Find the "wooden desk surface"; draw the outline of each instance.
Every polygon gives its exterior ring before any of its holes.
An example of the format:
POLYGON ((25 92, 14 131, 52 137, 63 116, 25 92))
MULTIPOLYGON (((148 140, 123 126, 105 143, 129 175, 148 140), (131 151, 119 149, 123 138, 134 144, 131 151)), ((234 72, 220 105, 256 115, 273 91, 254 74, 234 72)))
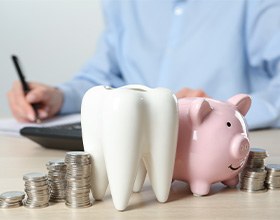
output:
MULTIPOLYGON (((134 193, 129 201, 129 205, 126 211, 120 212, 115 209, 109 192, 108 191, 103 202, 95 202, 92 207, 81 209, 73 209, 66 207, 64 203, 51 204, 49 207, 40 209, 30 209, 23 207, 12 209, 0 209, 0 220, 17 219, 66 219, 131 219, 280 219, 280 191, 270 191, 263 193, 252 193, 242 192, 237 189, 233 189, 227 188, 219 183, 212 186, 210 195, 202 197, 194 197, 190 192, 187 185, 183 182, 175 181, 172 186, 168 202, 163 204, 157 202, 154 194, 148 181, 146 181, 144 188, 140 193, 134 193)), ((23 174, 36 171, 47 173, 45 165, 50 159, 61 158, 65 157, 65 151, 45 149, 25 138, 6 136, 0 136, 0 193, 12 190, 24 190, 24 183, 22 179, 23 174)), ((270 155, 265 163, 280 163, 280 130, 253 131, 250 135, 252 147, 259 147, 267 149, 270 155)))

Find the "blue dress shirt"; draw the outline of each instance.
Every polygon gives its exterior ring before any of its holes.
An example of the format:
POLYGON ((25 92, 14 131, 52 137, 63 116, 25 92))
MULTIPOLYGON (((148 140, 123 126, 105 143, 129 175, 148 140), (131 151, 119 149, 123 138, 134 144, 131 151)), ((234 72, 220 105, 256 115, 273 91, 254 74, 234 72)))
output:
POLYGON ((225 100, 238 93, 246 93, 252 95, 252 106, 246 118, 250 128, 280 127, 280 0, 104 0, 103 5, 106 27, 99 42, 94 56, 75 78, 58 87, 64 92, 64 103, 60 113, 80 112, 81 101, 84 93, 93 86, 102 84, 117 87, 127 84, 143 84, 150 87, 166 87, 171 89, 174 93, 184 87, 204 90, 209 96, 219 100, 225 100))

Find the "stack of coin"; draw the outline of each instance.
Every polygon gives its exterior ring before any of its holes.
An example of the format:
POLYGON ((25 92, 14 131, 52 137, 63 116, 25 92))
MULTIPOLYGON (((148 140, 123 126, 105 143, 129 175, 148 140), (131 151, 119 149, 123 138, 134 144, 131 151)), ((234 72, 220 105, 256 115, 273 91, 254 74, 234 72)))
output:
POLYGON ((251 148, 250 151, 248 159, 244 169, 241 174, 240 177, 240 188, 242 191, 251 192, 255 192, 266 191, 264 184, 264 183, 266 176, 267 171, 264 169, 265 159, 268 155, 265 149, 257 148, 251 148))
POLYGON ((50 200, 56 202, 65 201, 66 189, 66 165, 64 161, 64 159, 59 159, 57 160, 51 160, 46 164, 48 171, 48 179, 50 190, 50 200))
POLYGON ((259 148, 251 148, 250 151, 248 159, 246 164, 246 168, 260 168, 264 169, 265 158, 268 157, 266 150, 259 148))
POLYGON ((67 166, 67 171, 66 178, 67 182, 66 193, 66 200, 65 204, 69 207, 76 208, 83 208, 91 206, 89 195, 90 191, 90 181, 91 161, 90 154, 80 151, 74 151, 66 153, 65 162, 67 166))
POLYGON ((265 186, 269 189, 280 189, 280 164, 268 164, 265 169, 267 170, 267 174, 265 182, 265 186))
POLYGON ((0 208, 14 208, 22 206, 22 200, 24 199, 25 195, 25 193, 20 191, 7 191, 9 192, 2 193, 0 196, 0 208))
POLYGON ((23 176, 23 180, 25 181, 25 191, 27 195, 27 198, 24 204, 26 208, 40 208, 47 207, 49 204, 49 192, 48 179, 47 175, 46 175, 42 173, 28 173, 23 176))
POLYGON ((266 189, 264 185, 264 183, 266 176, 267 171, 263 169, 257 168, 248 168, 243 171, 241 175, 240 189, 243 191, 250 192, 259 192, 266 191, 266 189))

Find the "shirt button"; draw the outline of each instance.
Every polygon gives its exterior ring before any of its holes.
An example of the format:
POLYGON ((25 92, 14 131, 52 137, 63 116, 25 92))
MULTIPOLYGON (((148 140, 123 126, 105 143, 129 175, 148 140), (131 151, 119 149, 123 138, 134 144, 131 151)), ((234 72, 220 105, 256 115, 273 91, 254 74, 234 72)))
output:
POLYGON ((178 16, 182 14, 183 13, 183 9, 180 7, 176 7, 174 11, 175 15, 179 15, 178 16))

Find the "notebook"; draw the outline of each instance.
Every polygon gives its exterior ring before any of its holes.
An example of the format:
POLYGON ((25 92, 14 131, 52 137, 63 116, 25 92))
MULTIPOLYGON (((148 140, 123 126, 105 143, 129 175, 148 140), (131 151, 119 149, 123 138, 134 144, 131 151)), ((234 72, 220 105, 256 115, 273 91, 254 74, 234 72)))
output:
POLYGON ((83 150, 82 137, 80 120, 80 114, 73 114, 69 115, 58 116, 52 119, 46 120, 39 124, 33 123, 20 123, 13 119, 0 119, 0 133, 12 135, 21 135, 26 137, 46 148, 58 149, 69 150, 83 150))

